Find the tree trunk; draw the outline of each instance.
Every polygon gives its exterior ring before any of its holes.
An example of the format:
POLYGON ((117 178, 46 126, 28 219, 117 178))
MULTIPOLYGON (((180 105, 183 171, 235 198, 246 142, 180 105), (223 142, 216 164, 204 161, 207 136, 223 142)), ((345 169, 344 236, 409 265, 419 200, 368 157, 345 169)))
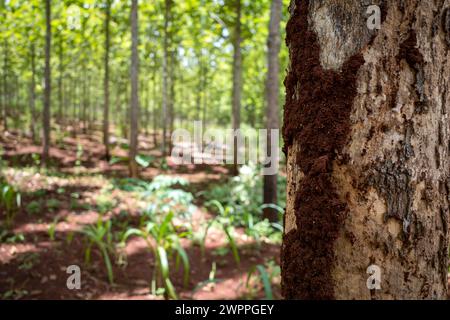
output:
POLYGON ((105 147, 105 159, 110 162, 109 137, 109 62, 110 40, 110 29, 111 7, 111 0, 106 0, 106 8, 105 31, 105 45, 104 68, 104 99, 103 122, 103 143, 105 147))
POLYGON ((51 0, 46 0, 45 4, 46 6, 45 12, 46 14, 46 33, 45 56, 45 69, 44 73, 45 81, 44 97, 43 118, 43 141, 42 164, 45 167, 48 163, 50 143, 50 110, 51 88, 51 68, 50 64, 51 60, 50 53, 51 55, 51 0))
POLYGON ((64 53, 63 48, 63 40, 62 33, 60 34, 59 43, 59 68, 58 89, 58 117, 58 121, 59 123, 63 123, 63 78, 64 74, 63 57, 64 53))
POLYGON ((8 115, 8 108, 10 107, 9 102, 10 104, 9 97, 10 95, 8 89, 8 43, 6 39, 4 41, 4 52, 3 83, 4 102, 3 109, 3 115, 2 113, 3 121, 3 126, 5 133, 8 129, 8 123, 7 119, 8 115))
POLYGON ((35 80, 36 69, 35 62, 35 46, 33 42, 30 49, 31 69, 30 94, 30 112, 31 116, 30 123, 30 130, 33 143, 37 141, 36 136, 36 130, 35 126, 36 116, 35 106, 36 94, 35 87, 36 89, 35 80))
POLYGON ((131 96, 130 119, 130 138, 129 163, 130 175, 133 179, 138 177, 138 167, 135 159, 138 152, 138 128, 139 98, 138 94, 139 90, 138 86, 139 80, 139 68, 138 45, 138 0, 132 0, 131 15, 132 48, 131 63, 131 96))
POLYGON ((168 59, 169 51, 168 53, 169 39, 169 31, 168 31, 170 16, 171 4, 171 0, 165 0, 164 28, 163 50, 162 65, 163 71, 162 100, 162 124, 163 132, 161 148, 163 157, 166 155, 166 142, 168 111, 168 63, 168 59))
POLYGON ((172 150, 173 144, 172 146, 172 141, 171 134, 173 131, 174 127, 175 109, 174 111, 175 99, 175 78, 176 58, 176 54, 175 50, 172 50, 170 54, 169 80, 169 99, 168 103, 169 123, 169 138, 168 136, 169 142, 168 140, 169 152, 172 150))
MULTIPOLYGON (((233 58, 233 75, 232 98, 232 127, 234 131, 240 128, 240 120, 241 98, 242 74, 242 65, 241 44, 242 40, 241 35, 241 0, 236 0, 236 18, 233 42, 233 47, 234 51, 233 58)), ((233 148, 234 152, 234 162, 232 171, 233 175, 238 175, 238 168, 237 159, 238 153, 237 138, 235 138, 233 148)))
POLYGON ((157 120, 158 122, 157 113, 158 115, 157 109, 158 101, 156 97, 157 97, 157 91, 156 72, 156 67, 153 72, 153 107, 152 111, 153 129, 153 142, 154 148, 157 148, 157 142, 158 144, 157 137, 158 125, 157 120))
MULTIPOLYGON (((271 136, 270 129, 279 129, 279 106, 278 102, 279 96, 279 63, 280 41, 280 26, 281 16, 282 0, 272 0, 268 42, 268 70, 266 86, 267 101, 266 118, 266 126, 268 130, 267 141, 267 150, 271 150, 271 136)), ((272 175, 264 175, 263 200, 263 204, 277 204, 277 174, 272 175)), ((278 212, 272 208, 266 208, 264 211, 264 217, 268 219, 272 222, 278 221, 278 212)))
POLYGON ((449 40, 449 9, 443 6, 444 1, 382 1, 381 29, 372 31, 366 26, 368 15, 361 1, 318 0, 314 1, 292 0, 291 17, 287 27, 287 42, 290 52, 290 67, 285 83, 287 88, 283 133, 287 158, 288 193, 281 261, 283 295, 289 299, 446 299, 448 260, 448 222, 450 187, 450 131, 448 115, 450 111, 448 81, 450 77, 449 40), (368 271, 379 267, 380 288, 374 287, 368 271))
POLYGON ((80 123, 82 123, 82 133, 85 134, 87 133, 87 115, 88 103, 87 99, 88 93, 87 95, 88 81, 89 78, 87 74, 86 66, 83 66, 82 95, 82 107, 81 114, 80 123))

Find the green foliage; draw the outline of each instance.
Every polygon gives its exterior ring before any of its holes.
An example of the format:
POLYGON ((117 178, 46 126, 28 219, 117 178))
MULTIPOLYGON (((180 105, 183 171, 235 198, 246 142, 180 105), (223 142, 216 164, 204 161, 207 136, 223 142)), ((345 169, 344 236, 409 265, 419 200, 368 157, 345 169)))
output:
POLYGON ((1 211, 5 214, 5 221, 6 227, 11 227, 13 223, 15 217, 19 210, 21 206, 21 195, 19 191, 5 180, 0 177, 0 207, 1 211))
POLYGON ((117 206, 117 201, 110 196, 110 195, 105 193, 98 195, 95 200, 97 209, 97 210, 100 214, 104 214, 110 211, 117 206))
POLYGON ((70 201, 70 210, 89 210, 91 206, 87 203, 83 203, 77 200, 72 198, 70 201))
MULTIPOLYGON (((209 191, 203 192, 203 196, 207 199, 206 206, 217 213, 221 223, 237 227, 244 227, 245 233, 255 239, 259 243, 263 239, 278 243, 281 242, 281 237, 282 229, 281 220, 277 223, 271 223, 264 220, 262 214, 264 208, 269 207, 273 208, 279 212, 281 217, 283 213, 284 202, 281 206, 273 204, 262 205, 262 178, 257 167, 252 165, 240 167, 240 174, 232 179, 226 184, 216 186, 209 191)), ((280 185, 284 183, 285 177, 278 177, 278 183, 280 184, 279 190, 285 189, 280 185)))
MULTIPOLYGON (((156 158, 153 156, 146 155, 142 154, 138 154, 135 158, 137 164, 143 168, 147 168, 148 167, 154 162, 156 158)), ((117 157, 119 156, 113 156, 109 162, 110 165, 119 164, 128 164, 129 162, 129 157, 127 156, 123 156, 117 157)), ((127 148, 128 150, 128 146, 127 144, 127 148)))
POLYGON ((50 211, 54 211, 58 209, 61 205, 61 202, 57 199, 51 198, 46 201, 46 206, 50 211))
POLYGON ((76 159, 75 163, 75 167, 80 167, 82 163, 83 150, 83 146, 81 144, 77 144, 76 159))
POLYGON ((257 275, 258 279, 263 285, 265 295, 264 300, 273 300, 274 298, 272 287, 272 283, 274 282, 275 278, 279 277, 281 271, 279 266, 272 260, 263 265, 260 264, 255 266, 250 269, 247 275, 246 287, 250 290, 250 281, 253 275, 257 275))
POLYGON ((34 266, 40 262, 40 257, 38 253, 33 252, 29 252, 22 255, 18 258, 19 266, 19 270, 27 270, 25 271, 31 270, 34 266))
POLYGON ((84 235, 87 241, 87 245, 85 249, 85 263, 89 265, 91 260, 91 251, 94 246, 99 250, 102 255, 107 271, 108 279, 111 285, 114 283, 114 278, 111 260, 110 256, 115 254, 115 249, 113 243, 113 237, 111 227, 111 221, 109 220, 104 221, 100 216, 98 220, 95 225, 88 225, 82 229, 81 233, 84 235))
POLYGON ((139 165, 144 168, 145 168, 149 167, 151 163, 155 160, 155 157, 151 156, 149 156, 140 154, 136 156, 135 159, 138 165, 139 165))
POLYGON ((39 168, 41 163, 41 155, 36 153, 34 153, 30 156, 32 156, 32 161, 33 159, 34 166, 39 168))
POLYGON ((54 241, 55 239, 56 229, 58 222, 58 218, 55 218, 51 224, 49 225, 48 232, 49 237, 51 241, 54 241))
POLYGON ((7 231, 9 230, 5 230, 0 228, 0 243, 9 243, 11 244, 24 242, 25 241, 25 237, 24 234, 20 233, 12 233, 7 231))
MULTIPOLYGON (((212 200, 210 203, 218 208, 220 214, 212 221, 221 227, 227 239, 233 255, 235 261, 238 266, 240 265, 240 257, 237 243, 235 239, 234 232, 234 228, 232 224, 234 219, 232 212, 231 207, 224 207, 221 203, 216 200, 212 200)), ((206 232, 205 234, 205 240, 206 238, 206 232)))
POLYGON ((174 212, 170 212, 160 218, 155 217, 155 220, 148 221, 142 229, 130 228, 123 236, 122 242, 124 243, 131 236, 136 236, 145 240, 149 250, 151 251, 155 260, 151 285, 152 294, 156 294, 162 290, 158 290, 161 284, 164 289, 164 294, 170 298, 177 299, 178 297, 170 277, 170 266, 169 261, 171 257, 175 256, 176 261, 175 268, 178 269, 181 261, 184 272, 183 281, 185 288, 189 282, 190 268, 189 259, 186 252, 181 244, 180 239, 187 237, 188 232, 179 232, 177 227, 173 223, 174 212))

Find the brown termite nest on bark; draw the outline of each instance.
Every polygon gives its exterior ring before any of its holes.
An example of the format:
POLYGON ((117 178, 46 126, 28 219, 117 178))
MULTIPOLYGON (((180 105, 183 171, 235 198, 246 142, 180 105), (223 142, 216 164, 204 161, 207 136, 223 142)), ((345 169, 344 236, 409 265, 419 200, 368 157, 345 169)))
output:
POLYGON ((291 17, 287 25, 287 36, 286 40, 290 50, 291 68, 285 80, 286 92, 283 133, 285 145, 285 154, 296 139, 300 146, 296 161, 305 176, 301 181, 296 195, 294 207, 296 219, 296 228, 285 235, 282 250, 282 289, 284 297, 288 299, 334 299, 334 285, 331 272, 335 258, 333 248, 335 241, 347 215, 347 206, 340 199, 332 180, 332 163, 341 152, 348 139, 350 132, 350 115, 354 99, 357 94, 357 74, 364 61, 362 54, 355 54, 345 62, 340 72, 322 69, 320 58, 320 47, 316 35, 308 25, 309 1, 297 0, 291 10, 291 17))

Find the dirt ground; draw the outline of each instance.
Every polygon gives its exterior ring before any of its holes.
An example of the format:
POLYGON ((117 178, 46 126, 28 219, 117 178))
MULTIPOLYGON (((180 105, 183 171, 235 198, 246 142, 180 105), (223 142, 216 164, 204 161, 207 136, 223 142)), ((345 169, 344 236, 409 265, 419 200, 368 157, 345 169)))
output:
MULTIPOLYGON (((50 150, 51 160, 50 168, 58 174, 44 174, 23 168, 36 165, 36 160, 32 155, 41 153, 41 148, 33 144, 30 139, 13 132, 0 137, 0 145, 3 152, 2 158, 9 166, 2 168, 4 175, 18 184, 23 192, 21 209, 16 218, 9 243, 0 243, 0 297, 14 299, 162 299, 162 296, 152 296, 149 288, 154 260, 143 239, 131 238, 123 250, 125 254, 121 265, 113 264, 115 284, 109 285, 104 264, 99 252, 93 251, 91 265, 84 264, 85 242, 78 232, 84 225, 96 223, 99 213, 93 209, 105 183, 112 177, 127 177, 127 166, 123 164, 111 165, 103 159, 103 151, 99 136, 86 135, 66 136, 55 142, 50 150), (81 290, 68 290, 66 284, 68 275, 65 271, 69 265, 81 266, 81 290), (38 213, 29 213, 29 203, 43 203, 38 213), (49 230, 53 226, 55 230, 54 240, 49 237, 49 230), (82 146, 82 155, 78 154, 79 146, 82 146), (72 195, 78 195, 75 202, 72 195)), ((191 275, 188 287, 183 287, 181 269, 172 280, 181 299, 221 299, 256 298, 264 296, 262 286, 254 280, 247 283, 248 272, 255 266, 272 259, 278 260, 280 246, 264 243, 260 247, 251 241, 242 231, 238 229, 241 263, 238 267, 230 252, 219 256, 220 248, 226 246, 224 234, 213 230, 208 237, 203 258, 199 247, 186 240, 182 243, 190 257, 191 275), (214 261, 216 265, 215 283, 207 283, 214 261)), ((187 179, 190 183, 189 191, 195 194, 213 184, 225 181, 228 171, 225 167, 187 166, 173 166, 167 157, 167 166, 163 173, 157 163, 140 172, 142 180, 150 180, 158 174, 175 175, 187 179)), ((129 215, 127 219, 138 219, 136 203, 124 193, 115 190, 113 195, 118 201, 118 205, 108 214, 110 219, 121 219, 121 212, 125 210, 129 215)), ((149 136, 142 136, 140 148, 144 154, 154 155, 160 162, 160 153, 152 144, 153 139, 149 136)), ((202 205, 202 197, 196 197, 195 203, 198 207, 192 219, 207 220, 212 216, 202 205)), ((117 143, 111 154, 120 157, 127 153, 117 143)), ((279 286, 274 286, 274 294, 279 296, 279 286)))

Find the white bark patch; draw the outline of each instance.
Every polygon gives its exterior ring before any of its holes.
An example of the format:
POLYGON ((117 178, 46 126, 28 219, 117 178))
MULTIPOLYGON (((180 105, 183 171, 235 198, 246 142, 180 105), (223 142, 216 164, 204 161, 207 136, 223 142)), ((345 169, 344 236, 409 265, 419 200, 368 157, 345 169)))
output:
POLYGON ((316 33, 321 49, 320 57, 322 68, 336 71, 340 70, 343 64, 354 54, 360 51, 367 43, 370 39, 371 35, 371 31, 367 28, 367 23, 366 8, 373 3, 364 3, 368 1, 354 0, 341 1, 339 0, 319 0, 310 2, 309 19, 309 24, 316 33))

